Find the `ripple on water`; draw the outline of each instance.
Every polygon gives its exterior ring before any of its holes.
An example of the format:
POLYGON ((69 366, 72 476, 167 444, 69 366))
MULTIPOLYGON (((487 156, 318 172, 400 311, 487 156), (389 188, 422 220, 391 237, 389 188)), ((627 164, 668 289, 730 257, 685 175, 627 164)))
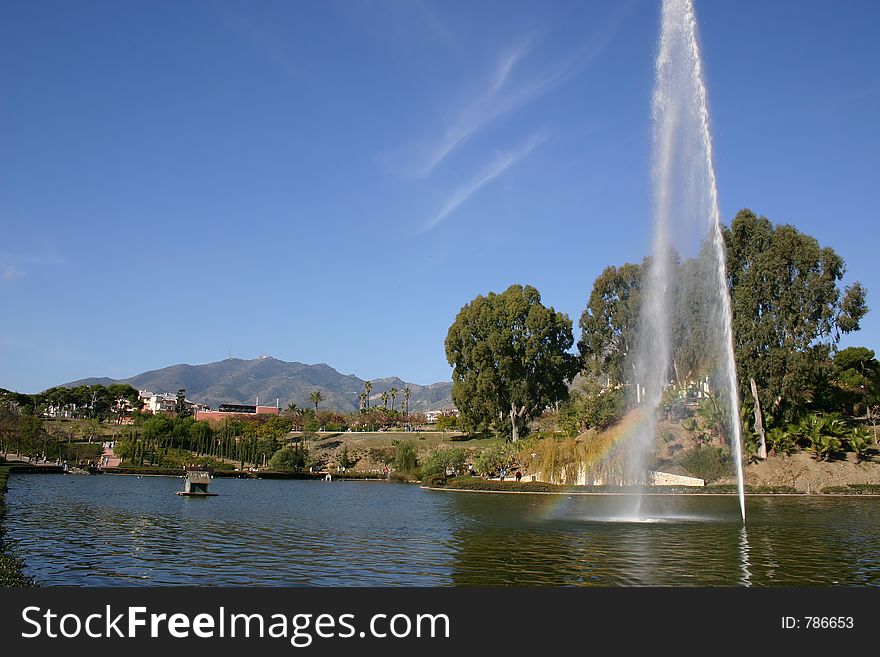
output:
POLYGON ((436 493, 405 485, 341 482, 218 480, 212 485, 220 497, 193 501, 173 495, 181 480, 170 478, 40 476, 12 476, 8 493, 8 535, 25 559, 27 571, 44 584, 85 585, 292 585, 324 586, 549 585, 599 586, 620 585, 779 585, 880 585, 880 501, 874 499, 750 498, 749 523, 744 534, 734 499, 720 496, 652 499, 640 518, 622 511, 618 500, 599 497, 508 496, 436 493))

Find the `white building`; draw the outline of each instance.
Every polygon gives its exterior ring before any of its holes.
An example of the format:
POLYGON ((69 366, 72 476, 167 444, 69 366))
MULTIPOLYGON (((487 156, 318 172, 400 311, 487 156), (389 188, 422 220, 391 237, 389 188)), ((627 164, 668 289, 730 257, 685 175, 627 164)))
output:
POLYGON ((143 404, 143 411, 148 411, 154 414, 165 412, 174 412, 177 399, 176 394, 166 393, 154 393, 144 390, 140 390, 139 396, 143 404))
POLYGON ((459 417, 459 413, 458 409, 452 408, 447 409, 437 410, 432 410, 425 412, 427 424, 432 424, 436 422, 439 417, 450 416, 459 417))

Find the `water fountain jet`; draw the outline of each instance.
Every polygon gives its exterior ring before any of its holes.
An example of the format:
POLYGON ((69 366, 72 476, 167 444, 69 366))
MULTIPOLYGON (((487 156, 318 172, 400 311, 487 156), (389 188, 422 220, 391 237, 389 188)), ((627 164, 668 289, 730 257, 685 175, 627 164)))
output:
POLYGON ((639 330, 634 361, 640 404, 649 410, 635 439, 627 475, 630 482, 643 483, 656 436, 656 412, 669 382, 675 343, 681 342, 682 334, 674 334, 671 322, 673 304, 682 297, 698 309, 689 316, 690 325, 676 327, 700 345, 699 365, 710 371, 717 398, 724 400, 727 431, 736 472, 741 515, 745 522, 745 509, 739 403, 732 334, 732 309, 727 284, 726 260, 714 166, 707 97, 692 0, 663 0, 660 38, 655 67, 655 84, 652 105, 653 137, 654 235, 652 255, 643 279, 639 330), (706 275, 684 280, 678 257, 695 256, 696 267, 704 267, 706 275))

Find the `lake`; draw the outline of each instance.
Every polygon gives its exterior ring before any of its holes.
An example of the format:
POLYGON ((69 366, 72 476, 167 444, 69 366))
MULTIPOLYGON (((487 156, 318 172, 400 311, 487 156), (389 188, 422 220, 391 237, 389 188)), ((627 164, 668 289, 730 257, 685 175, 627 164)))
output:
POLYGON ((601 586, 880 585, 880 499, 851 497, 760 496, 747 499, 748 525, 743 529, 735 496, 667 496, 643 498, 651 522, 614 521, 623 500, 620 496, 510 495, 427 491, 413 485, 376 482, 215 479, 210 488, 218 497, 198 499, 175 496, 183 479, 164 477, 41 475, 12 475, 7 492, 7 536, 26 563, 26 572, 43 585, 105 586, 204 585, 346 586, 547 585, 601 586))

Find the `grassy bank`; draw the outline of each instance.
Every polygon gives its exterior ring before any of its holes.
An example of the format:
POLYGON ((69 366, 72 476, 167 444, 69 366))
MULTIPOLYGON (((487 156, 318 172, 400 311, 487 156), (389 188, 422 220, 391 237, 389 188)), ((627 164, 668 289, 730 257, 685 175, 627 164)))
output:
MULTIPOLYGON (((262 470, 254 472, 249 471, 223 470, 213 470, 214 478, 262 479, 281 479, 320 480, 324 479, 326 473, 317 473, 284 471, 262 470)), ((143 467, 120 467, 106 470, 102 473, 113 475, 163 476, 184 477, 184 470, 175 468, 143 467)), ((351 472, 347 473, 331 473, 334 479, 347 480, 382 479, 386 478, 378 473, 362 472, 351 472)))
MULTIPOLYGON (((458 477, 432 487, 454 490, 498 492, 544 493, 565 494, 569 493, 592 494, 633 493, 633 487, 611 486, 585 486, 561 485, 539 482, 492 481, 476 477, 458 477)), ((710 485, 702 487, 672 486, 654 486, 641 489, 644 493, 667 494, 737 494, 736 485, 710 485)), ((746 486, 746 494, 798 494, 796 490, 789 486, 746 486)))
POLYGON ((880 495, 880 484, 850 484, 845 486, 829 486, 821 489, 821 494, 838 495, 880 495))
POLYGON ((24 575, 21 561, 9 551, 5 538, 5 495, 11 466, 5 465, 0 465, 0 587, 15 587, 32 586, 33 582, 24 575))

